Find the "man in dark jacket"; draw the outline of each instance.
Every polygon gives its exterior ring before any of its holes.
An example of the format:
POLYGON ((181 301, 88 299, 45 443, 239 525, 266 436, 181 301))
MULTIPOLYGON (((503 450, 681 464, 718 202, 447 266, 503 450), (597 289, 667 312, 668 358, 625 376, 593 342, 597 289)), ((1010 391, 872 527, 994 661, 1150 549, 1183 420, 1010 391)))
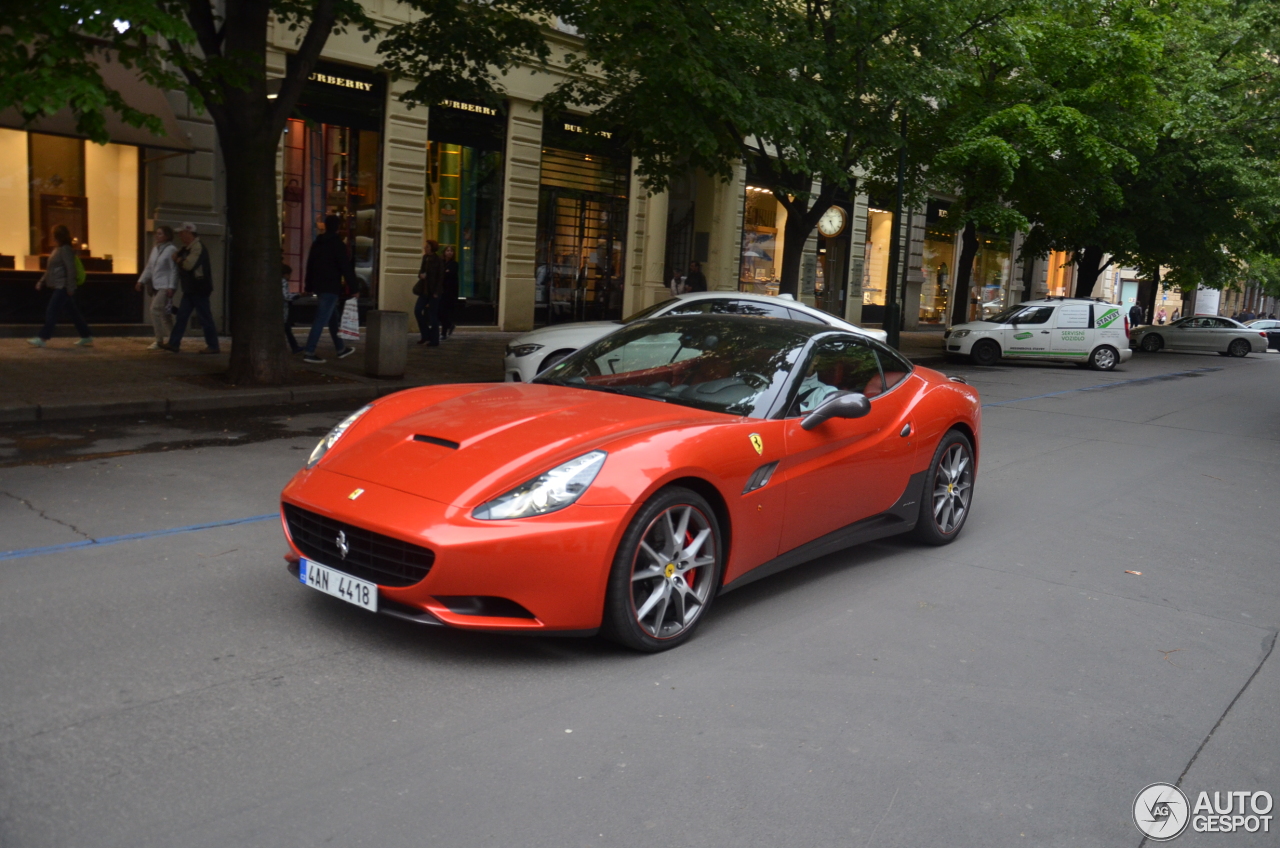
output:
MULTIPOLYGON (((342 219, 336 215, 327 215, 324 222, 324 233, 315 239, 310 248, 305 269, 305 291, 318 297, 316 312, 305 348, 304 362, 323 363, 324 359, 317 356, 316 350, 323 331, 333 316, 341 314, 340 306, 348 293, 356 293, 359 287, 353 264, 341 235, 342 219)), ((356 350, 334 334, 334 341, 339 360, 353 354, 356 350)))
POLYGON ((174 255, 173 261, 177 268, 182 298, 168 343, 164 349, 177 353, 193 312, 198 318, 202 326, 207 347, 198 352, 204 354, 220 354, 219 341, 211 309, 210 298, 213 291, 213 279, 208 251, 199 239, 195 223, 183 223, 178 233, 182 245, 174 255))
POLYGON ((701 269, 699 262, 694 261, 689 264, 689 271, 685 278, 684 286, 686 291, 691 293, 696 292, 704 292, 708 291, 706 278, 701 269))
POLYGON ((1130 326, 1137 326, 1144 323, 1144 311, 1140 305, 1136 303, 1130 308, 1129 317, 1130 326))

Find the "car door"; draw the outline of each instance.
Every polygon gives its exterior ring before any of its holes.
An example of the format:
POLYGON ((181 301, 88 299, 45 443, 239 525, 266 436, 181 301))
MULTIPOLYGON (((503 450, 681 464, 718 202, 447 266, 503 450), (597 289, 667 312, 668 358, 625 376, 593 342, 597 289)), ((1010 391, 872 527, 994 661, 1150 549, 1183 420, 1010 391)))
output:
POLYGON ((1231 341, 1245 334, 1235 322, 1224 318, 1205 318, 1208 325, 1207 342, 1207 349, 1218 352, 1227 351, 1231 341))
POLYGON ((1193 317, 1183 319, 1170 325, 1167 329, 1162 328, 1158 330, 1164 341, 1164 347, 1177 350, 1195 349, 1196 338, 1194 333, 1201 319, 1193 317))
POLYGON ((1085 302, 1068 302, 1059 307, 1056 318, 1056 324, 1052 331, 1052 352, 1055 359, 1083 362, 1087 360, 1092 348, 1092 304, 1085 302))
POLYGON ((843 335, 820 341, 805 367, 797 371, 798 386, 784 422, 784 435, 787 457, 778 468, 787 491, 780 552, 785 552, 890 508, 905 490, 914 453, 913 427, 909 427, 910 390, 905 384, 912 379, 899 369, 889 371, 887 378, 871 341, 843 335), (804 416, 818 406, 822 400, 838 391, 861 391, 869 394, 871 412, 860 419, 831 419, 806 432, 801 425, 804 416))
POLYGON ((1009 325, 1001 325, 1001 345, 1005 356, 1011 357, 1043 358, 1051 352, 1051 331, 1056 306, 1041 305, 1027 308, 1011 317, 1009 325))

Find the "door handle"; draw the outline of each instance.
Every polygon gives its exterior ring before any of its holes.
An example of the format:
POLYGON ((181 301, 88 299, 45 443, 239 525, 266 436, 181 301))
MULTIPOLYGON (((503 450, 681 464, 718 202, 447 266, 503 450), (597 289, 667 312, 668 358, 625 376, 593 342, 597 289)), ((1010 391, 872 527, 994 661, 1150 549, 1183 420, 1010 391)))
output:
POLYGON ((1040 333, 1043 334, 1048 334, 1051 332, 1047 330, 1041 330, 1040 333))
POLYGON ((911 424, 907 423, 900 432, 900 436, 904 438, 910 436, 912 431, 911 424))

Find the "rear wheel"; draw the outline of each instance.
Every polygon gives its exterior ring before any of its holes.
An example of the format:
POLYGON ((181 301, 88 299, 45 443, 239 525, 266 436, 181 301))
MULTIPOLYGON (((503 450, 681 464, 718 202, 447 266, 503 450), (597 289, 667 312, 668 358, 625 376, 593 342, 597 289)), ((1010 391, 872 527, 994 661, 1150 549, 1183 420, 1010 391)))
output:
POLYGON ((1153 333, 1148 333, 1142 339, 1140 345, 1141 349, 1146 352, 1156 352, 1162 349, 1164 345, 1163 339, 1160 335, 1153 333))
POLYGON ((939 443, 927 475, 917 523, 912 535, 920 542, 938 546, 948 544, 958 536, 968 518, 973 489, 975 465, 972 445, 964 434, 952 429, 939 443))
POLYGON ((1243 339, 1237 339, 1232 341, 1228 348, 1228 354, 1233 357, 1240 358, 1248 356, 1252 349, 1250 343, 1243 339))
POLYGON ((674 486, 657 493, 633 519, 616 553, 607 588, 602 634, 628 647, 645 652, 659 652, 687 642, 716 595, 723 564, 721 532, 713 510, 704 498, 689 489, 674 486))
POLYGON ((1001 357, 1001 350, 997 342, 987 339, 976 342, 970 351, 970 357, 974 364, 981 366, 989 366, 995 364, 1001 357))
POLYGON ((1114 369, 1119 362, 1119 354, 1115 349, 1109 346, 1103 345, 1094 349, 1091 354, 1088 362, 1089 366, 1096 370, 1103 371, 1109 371, 1114 369))

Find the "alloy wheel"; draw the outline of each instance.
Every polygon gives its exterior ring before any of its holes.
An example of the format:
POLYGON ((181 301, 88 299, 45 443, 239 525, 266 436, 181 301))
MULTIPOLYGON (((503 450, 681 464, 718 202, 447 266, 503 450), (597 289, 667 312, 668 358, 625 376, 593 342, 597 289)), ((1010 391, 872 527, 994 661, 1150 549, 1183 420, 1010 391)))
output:
POLYGON ((1229 356, 1240 358, 1247 356, 1251 351, 1251 347, 1248 342, 1242 339, 1236 339, 1230 345, 1228 349, 1229 356))
POLYGON ((952 533, 962 524, 969 505, 972 492, 973 466, 970 453, 964 444, 956 443, 948 448, 938 464, 934 479, 932 511, 933 519, 938 531, 945 535, 952 533))
POLYGON ((642 535, 633 560, 630 578, 632 614, 642 630, 655 639, 670 639, 689 629, 698 619, 712 591, 718 553, 711 522, 701 510, 690 504, 675 504, 665 509, 655 517, 642 535))

